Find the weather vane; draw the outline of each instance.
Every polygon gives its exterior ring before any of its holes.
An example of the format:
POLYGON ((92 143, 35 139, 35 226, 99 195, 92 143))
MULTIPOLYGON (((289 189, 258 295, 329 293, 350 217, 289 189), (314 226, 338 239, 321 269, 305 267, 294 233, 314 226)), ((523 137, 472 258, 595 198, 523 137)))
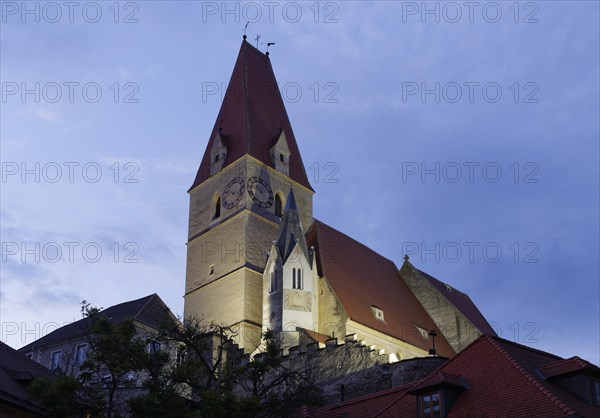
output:
POLYGON ((247 21, 243 31, 244 32, 243 39, 245 40, 247 38, 246 33, 248 25, 251 22, 247 21))
POLYGON ((275 43, 273 42, 269 42, 265 44, 267 45, 266 52, 267 57, 269 54, 269 48, 271 45, 275 45, 275 43))

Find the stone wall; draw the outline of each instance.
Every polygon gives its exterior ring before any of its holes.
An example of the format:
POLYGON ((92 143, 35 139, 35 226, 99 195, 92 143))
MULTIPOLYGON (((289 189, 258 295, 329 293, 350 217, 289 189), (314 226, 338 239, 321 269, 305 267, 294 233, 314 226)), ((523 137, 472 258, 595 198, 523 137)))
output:
POLYGON ((405 262, 400 270, 400 274, 437 326, 454 350, 458 353, 482 334, 480 330, 436 288, 409 263, 405 262))
POLYGON ((347 400, 410 383, 417 381, 430 373, 444 363, 447 359, 440 357, 418 357, 391 363, 388 356, 361 344, 355 340, 353 336, 349 336, 342 344, 338 343, 337 339, 328 340, 325 344, 314 343, 304 347, 292 347, 284 358, 288 367, 298 371, 307 371, 313 375, 317 386, 323 390, 325 401, 327 405, 347 400))

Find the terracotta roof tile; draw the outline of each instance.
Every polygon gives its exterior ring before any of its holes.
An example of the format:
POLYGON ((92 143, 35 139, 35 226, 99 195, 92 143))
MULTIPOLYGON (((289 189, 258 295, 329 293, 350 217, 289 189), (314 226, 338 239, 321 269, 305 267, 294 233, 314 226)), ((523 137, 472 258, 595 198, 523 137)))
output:
POLYGON ((210 177, 211 148, 217 134, 221 128, 221 138, 228 151, 225 167, 247 153, 268 166, 273 167, 270 151, 278 139, 282 130, 285 134, 290 154, 288 177, 311 190, 294 134, 279 90, 269 57, 243 40, 232 75, 206 149, 191 190, 210 177))
POLYGON ((600 374, 600 368, 576 356, 567 359, 559 360, 553 363, 540 367, 539 369, 545 377, 547 379, 565 375, 569 375, 582 372, 586 372, 595 375, 600 374))
POLYGON ((349 416, 382 417, 415 417, 417 398, 409 392, 421 389, 433 382, 456 380, 459 375, 467 384, 467 389, 461 392, 453 406, 447 413, 446 418, 483 417, 528 417, 543 418, 577 416, 582 417, 600 417, 600 408, 589 405, 573 394, 552 382, 537 378, 536 369, 548 371, 565 366, 571 370, 575 364, 580 370, 595 366, 579 358, 563 359, 552 354, 528 347, 490 335, 485 335, 476 340, 454 357, 446 362, 430 375, 411 386, 383 392, 358 399, 335 406, 335 411, 349 411, 349 416), (351 415, 353 410, 364 411, 365 415, 351 415), (396 396, 386 396, 393 392, 396 396))
MULTIPOLYGON (((320 275, 326 277, 345 310, 351 319, 357 322, 426 350, 431 349, 431 341, 422 337, 416 326, 426 330, 437 329, 433 321, 400 276, 397 268, 393 262, 344 234, 321 222, 315 220, 307 233, 308 246, 314 246, 317 252, 317 263, 320 275), (384 321, 377 319, 371 310, 371 306, 376 306, 384 312, 384 321)), ((436 348, 439 356, 452 357, 456 353, 439 331, 436 340, 436 348)))
POLYGON ((339 417, 343 417, 343 415, 314 407, 303 406, 294 413, 290 418, 318 418, 339 417))
MULTIPOLYGON (((335 405, 330 406, 322 409, 343 414, 350 418, 359 417, 371 417, 375 416, 377 412, 387 408, 390 404, 395 404, 406 395, 406 390, 412 386, 410 384, 382 391, 361 397, 335 405)), ((414 414, 404 416, 416 416, 416 408, 409 409, 414 414)), ((410 403, 414 404, 414 401, 410 403)))
POLYGON ((428 376, 419 383, 415 385, 410 389, 410 393, 415 394, 424 390, 437 387, 444 386, 450 386, 455 387, 461 389, 466 389, 466 385, 459 375, 455 375, 450 373, 445 372, 441 370, 437 370, 428 376))

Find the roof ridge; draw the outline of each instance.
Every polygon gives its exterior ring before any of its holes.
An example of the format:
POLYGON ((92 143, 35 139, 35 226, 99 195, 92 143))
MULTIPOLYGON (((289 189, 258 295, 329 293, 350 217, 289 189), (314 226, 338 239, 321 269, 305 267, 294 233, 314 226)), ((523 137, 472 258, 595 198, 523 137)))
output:
POLYGON ((514 346, 541 354, 555 358, 560 360, 564 359, 564 358, 552 353, 548 352, 522 344, 497 336, 487 334, 485 335, 489 335, 493 338, 514 346))
POLYGON ((156 295, 158 294, 154 293, 145 297, 149 299, 144 303, 144 304, 133 317, 134 318, 137 320, 138 317, 141 313, 148 305, 156 295))
POLYGON ((437 278, 432 275, 421 270, 417 268, 409 261, 408 263, 412 265, 415 270, 420 273, 430 277, 431 278, 444 285, 450 286, 452 288, 452 292, 457 292, 469 298, 470 301, 472 302, 468 294, 464 292, 450 284, 437 278))
POLYGON ((545 370, 557 367, 564 364, 573 363, 577 364, 581 368, 586 368, 590 367, 598 369, 598 366, 588 361, 577 356, 572 356, 572 357, 561 359, 543 366, 539 367, 540 370, 545 370))
POLYGON ((405 390, 404 393, 400 396, 391 402, 386 406, 384 407, 373 416, 375 418, 380 415, 408 395, 408 394, 405 390))
POLYGON ((496 341, 494 337, 490 335, 486 335, 484 338, 501 354, 514 366, 517 371, 518 371, 537 389, 549 399, 564 412, 569 415, 575 415, 576 411, 572 410, 566 403, 562 401, 539 381, 534 377, 516 360, 496 341))
POLYGON ((362 396, 343 402, 324 407, 331 410, 342 405, 348 405, 363 401, 369 399, 373 399, 388 395, 397 392, 408 389, 413 386, 414 382, 391 388, 381 391, 376 392, 362 396))

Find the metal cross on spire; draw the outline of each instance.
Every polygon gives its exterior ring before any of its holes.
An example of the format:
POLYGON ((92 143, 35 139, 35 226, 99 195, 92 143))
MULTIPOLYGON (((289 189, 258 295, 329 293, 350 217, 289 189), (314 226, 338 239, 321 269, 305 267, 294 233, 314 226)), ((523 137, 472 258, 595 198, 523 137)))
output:
POLYGON ((261 36, 258 33, 255 39, 255 40, 257 44, 256 46, 258 50, 259 46, 259 40, 261 36))

